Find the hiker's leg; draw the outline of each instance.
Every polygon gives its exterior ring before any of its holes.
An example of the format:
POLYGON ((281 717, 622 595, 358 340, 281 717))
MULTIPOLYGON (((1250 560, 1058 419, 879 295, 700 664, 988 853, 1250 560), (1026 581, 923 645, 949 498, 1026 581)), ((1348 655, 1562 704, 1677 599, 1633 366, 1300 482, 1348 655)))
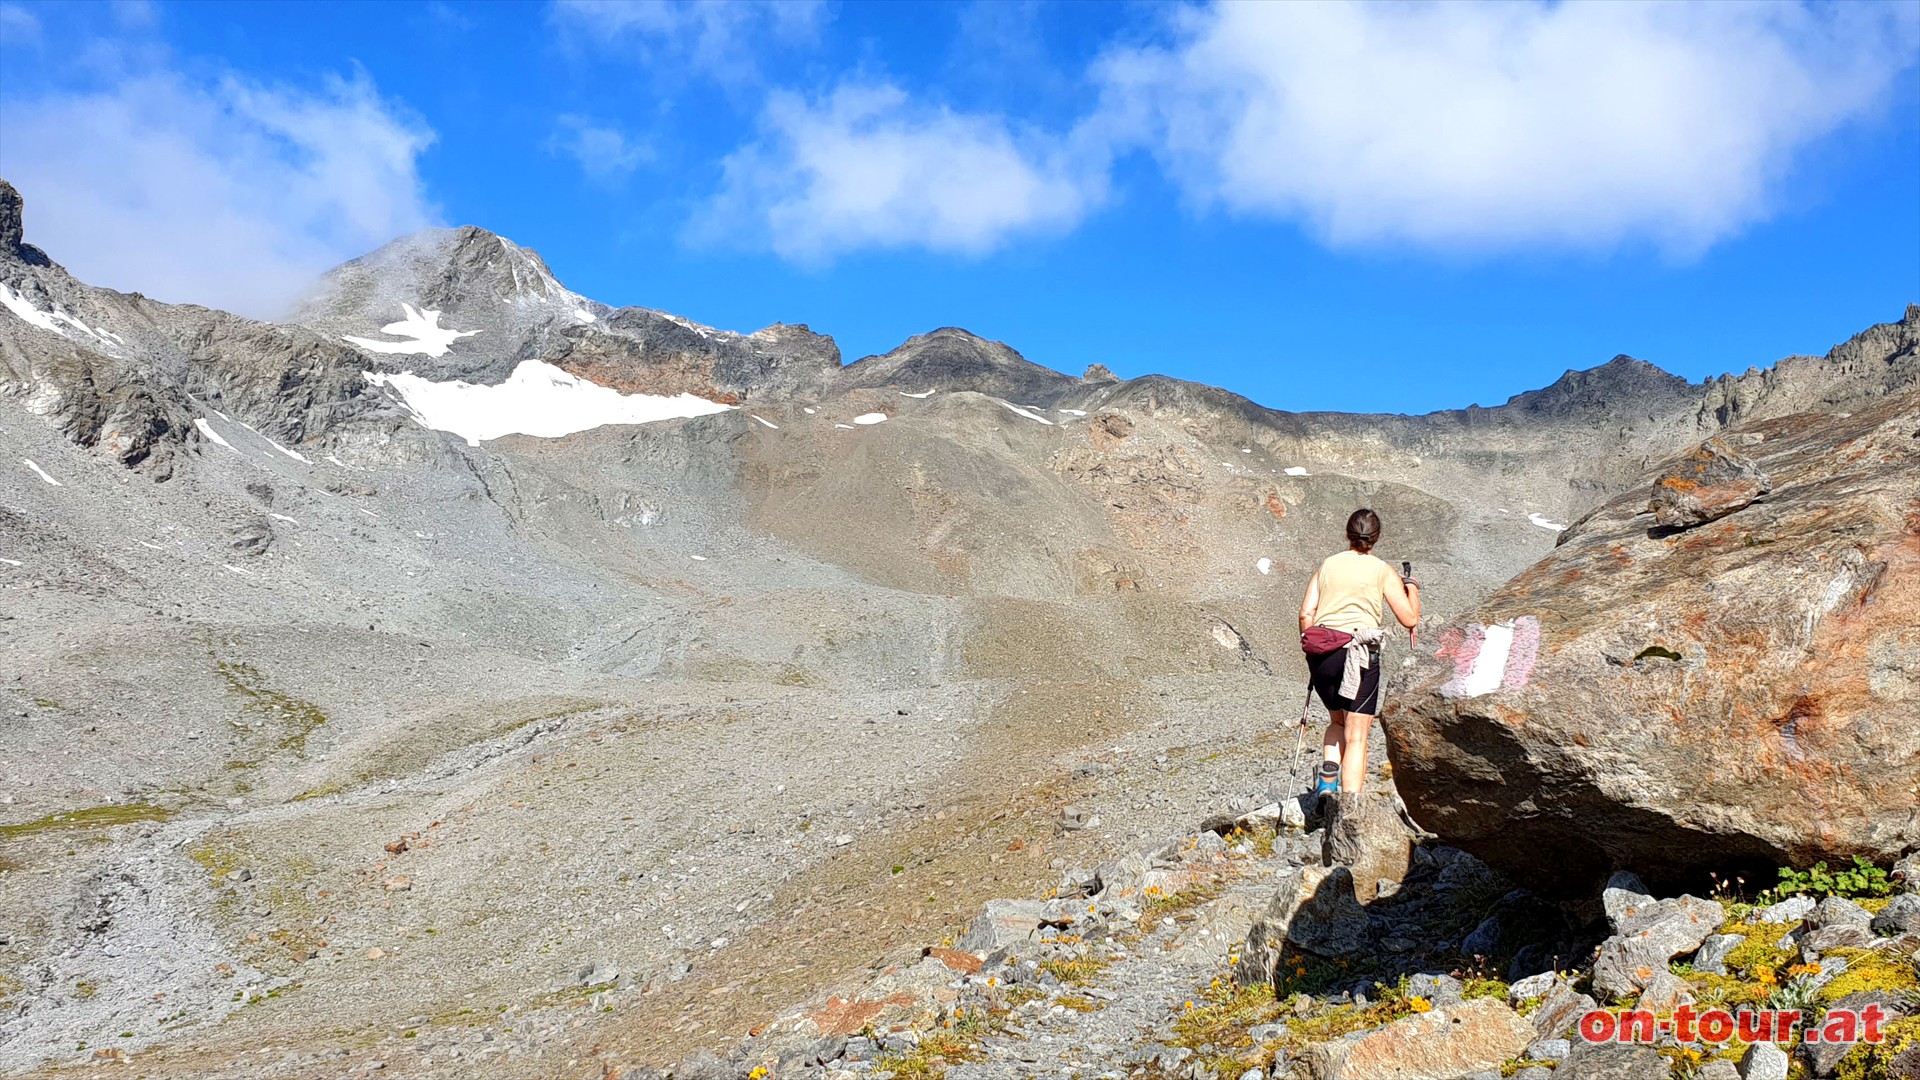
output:
POLYGON ((1341 788, 1343 792, 1358 792, 1362 790, 1366 775, 1366 756, 1368 739, 1374 718, 1369 715, 1357 713, 1345 713, 1344 742, 1341 753, 1341 788))
POLYGON ((1343 710, 1333 710, 1329 709, 1329 724, 1323 739, 1323 760, 1339 764, 1342 759, 1342 751, 1345 741, 1345 720, 1348 714, 1343 710))

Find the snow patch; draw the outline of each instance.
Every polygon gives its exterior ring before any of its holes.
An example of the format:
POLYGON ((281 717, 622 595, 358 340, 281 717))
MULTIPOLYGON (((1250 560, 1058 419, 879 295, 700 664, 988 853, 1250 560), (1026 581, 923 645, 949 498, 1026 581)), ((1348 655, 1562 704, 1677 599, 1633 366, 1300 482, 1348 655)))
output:
POLYGON ((457 331, 439 326, 440 310, 422 310, 403 303, 404 319, 381 327, 381 333, 407 338, 403 341, 393 342, 343 335, 343 339, 367 351, 386 354, 419 354, 435 357, 445 356, 456 339, 476 334, 481 331, 457 331))
POLYGON ((213 429, 206 418, 196 418, 194 422, 199 431, 210 441, 217 445, 232 450, 236 450, 230 443, 213 429))
POLYGON ((707 556, 696 554, 692 554, 689 556, 692 560, 699 561, 707 561, 707 556))
POLYGON ((1529 512, 1527 516, 1530 523, 1537 526, 1554 531, 1563 531, 1568 527, 1564 524, 1557 523, 1536 512, 1529 512))
POLYGON ((72 336, 60 327, 63 323, 76 329, 88 336, 103 342, 122 343, 117 336, 89 327, 78 319, 55 308, 49 312, 44 312, 35 307, 24 295, 4 284, 0 284, 0 305, 31 325, 65 336, 72 336))
POLYGON ((18 567, 23 565, 22 561, 0 557, 0 563, 5 563, 11 566, 18 567))
POLYGON ((937 391, 929 390, 924 392, 918 393, 896 392, 905 397, 919 399, 925 399, 937 391))
POLYGON ((749 414, 752 419, 770 429, 778 430, 778 425, 757 415, 749 414))
POLYGON ((1087 411, 1078 409, 1060 408, 1057 411, 1063 414, 1078 417, 1083 417, 1088 415, 1087 411))
POLYGON ((854 417, 853 424, 866 426, 883 423, 888 420, 888 415, 881 412, 873 412, 854 417))
POLYGON ((154 550, 166 550, 164 545, 153 543, 143 540, 136 540, 142 546, 154 550))
POLYGON ((23 463, 49 485, 57 487, 62 486, 61 482, 52 477, 33 460, 22 458, 23 463))
POLYGON ((506 380, 495 387, 459 381, 437 382, 406 372, 395 374, 364 371, 366 381, 395 389, 414 418, 424 426, 461 435, 470 445, 516 433, 549 439, 611 424, 637 424, 716 413, 732 408, 691 394, 668 396, 623 393, 581 378, 543 361, 523 360, 506 380))
MULTIPOLYGON (((306 463, 311 464, 310 460, 302 454, 283 445, 245 422, 239 422, 241 426, 268 443, 272 448, 293 459, 306 463)), ((223 419, 227 418, 223 414, 223 419)))
POLYGON ((1047 426, 1054 426, 1054 422, 1035 412, 1003 400, 999 402, 1004 407, 1017 414, 1047 426))
POLYGON ((270 513, 269 516, 274 519, 290 523, 290 524, 299 525, 298 521, 292 517, 277 513, 270 513))
POLYGON ((1305 467, 1295 467, 1289 467, 1283 470, 1285 474, 1289 476, 1303 477, 1311 475, 1305 467))
POLYGON ((1256 567, 1261 575, 1268 575, 1271 573, 1272 565, 1271 559, 1267 557, 1260 557, 1256 563, 1256 567))
POLYGON ((842 423, 836 423, 834 427, 849 430, 854 430, 853 425, 842 423))
POLYGON ((229 571, 242 576, 253 576, 252 572, 231 564, 223 564, 224 568, 229 571))
POLYGON ((810 415, 816 414, 817 409, 810 407, 803 407, 803 413, 810 415))

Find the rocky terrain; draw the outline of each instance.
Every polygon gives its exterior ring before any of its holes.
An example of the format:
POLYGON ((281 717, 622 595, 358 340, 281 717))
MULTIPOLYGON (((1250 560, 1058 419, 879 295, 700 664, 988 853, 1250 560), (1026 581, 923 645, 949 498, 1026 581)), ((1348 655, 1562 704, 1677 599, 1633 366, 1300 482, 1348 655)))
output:
MULTIPOLYGON (((289 322, 275 324, 88 287, 27 241, 30 208, 0 185, 0 1071, 30 1074, 256 1077, 622 1075, 680 1063, 679 1077, 802 1067, 781 1055, 847 1034, 848 1002, 897 998, 899 1038, 843 1045, 833 1069, 907 1075, 922 1032, 974 1025, 986 1055, 951 1076, 1194 1069, 1216 1052, 1175 1054, 1177 1006, 1232 985, 1255 915, 1323 841, 1276 816, 1226 842, 1199 823, 1279 802, 1303 782, 1288 773, 1300 696, 1292 621, 1302 582, 1359 504, 1381 512, 1384 557, 1416 563, 1435 631, 1387 701, 1424 693, 1441 623, 1509 618, 1495 590, 1538 561, 1590 550, 1628 510, 1602 510, 1554 548, 1565 527, 1616 497, 1646 506, 1655 466, 1719 434, 1770 474, 1768 500, 1819 481, 1738 442, 1746 431, 1855 431, 1920 381, 1920 307, 1833 350, 1697 386, 1625 357, 1499 405, 1411 417, 1273 412, 1223 390, 1158 377, 1066 376, 951 327, 847 365, 830 339, 797 325, 732 334, 649 309, 614 309, 568 292, 534 252, 474 227, 410 236, 328 275, 289 322), (1051 893, 1092 909, 1097 935, 1064 924, 1063 952, 1010 958, 969 932, 988 900, 1037 903, 1051 893), (988 995, 1046 959, 1086 1001, 988 995), (1076 869, 1126 863, 1132 885, 1076 869), (949 939, 958 954, 927 967, 925 950, 949 939)), ((1402 836, 1405 888, 1382 900, 1379 873, 1354 879, 1389 940, 1350 981, 1458 967, 1465 939, 1523 879, 1464 824, 1436 822, 1409 786, 1420 845, 1402 836)), ((1562 917, 1521 966, 1599 943, 1597 912, 1562 917)), ((1328 982, 1298 1019, 1357 1004, 1328 982)), ((1805 853, 1761 831, 1741 854, 1805 853)), ((1649 860, 1644 870, 1663 890, 1679 868, 1649 860)))

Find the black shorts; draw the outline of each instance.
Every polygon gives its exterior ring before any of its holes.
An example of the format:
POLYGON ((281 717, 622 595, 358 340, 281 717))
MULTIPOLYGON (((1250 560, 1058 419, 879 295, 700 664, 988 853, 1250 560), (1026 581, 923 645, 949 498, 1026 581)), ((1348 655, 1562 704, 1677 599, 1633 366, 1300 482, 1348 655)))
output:
POLYGON ((1376 649, 1370 663, 1361 673, 1360 685, 1355 696, 1351 699, 1341 696, 1339 692, 1345 669, 1347 649, 1362 646, 1349 646, 1318 657, 1307 657, 1311 684, 1326 709, 1355 712, 1367 715, 1377 715, 1381 661, 1380 653, 1376 649))

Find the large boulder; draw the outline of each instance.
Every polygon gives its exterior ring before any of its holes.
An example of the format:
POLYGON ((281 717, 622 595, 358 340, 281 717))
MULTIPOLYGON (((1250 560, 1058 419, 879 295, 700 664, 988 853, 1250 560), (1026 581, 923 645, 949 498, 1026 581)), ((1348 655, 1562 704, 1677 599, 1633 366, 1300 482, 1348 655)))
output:
POLYGON ((1535 1038, 1534 1028, 1505 1004, 1493 998, 1478 998, 1441 1009, 1412 1015, 1380 1027, 1309 1047, 1305 1060, 1313 1080, 1457 1080, 1491 1070, 1497 1072, 1505 1061, 1519 1056, 1535 1038))
POLYGON ((1385 724, 1396 784, 1416 822, 1535 889, 1584 893, 1616 866, 1633 866, 1655 886, 1693 884, 1703 869, 1867 857, 1886 864, 1920 841, 1920 726, 1898 721, 1920 705, 1920 392, 1906 391, 1862 410, 1764 421, 1736 433, 1743 453, 1771 478, 1769 498, 1680 532, 1655 527, 1642 494, 1618 497, 1571 526, 1552 553, 1437 634, 1387 696, 1385 724))
POLYGON ((1403 883, 1411 868, 1414 834, 1403 822, 1394 794, 1385 790, 1335 794, 1323 835, 1322 861, 1325 866, 1343 865, 1351 869, 1357 898, 1364 904, 1377 898, 1381 882, 1403 883))
POLYGON ((1691 527, 1724 517, 1753 503, 1770 490, 1770 479, 1752 460, 1733 446, 1728 438, 1716 436, 1707 440, 1669 465, 1655 481, 1648 506, 1657 527, 1675 529, 1691 527))
POLYGON ((1366 911, 1355 897, 1352 875, 1345 867, 1302 866, 1289 869, 1279 876, 1276 891, 1265 910, 1253 919, 1234 975, 1244 985, 1274 982, 1283 960, 1297 950, 1321 957, 1334 958, 1350 956, 1361 951, 1368 943, 1368 921, 1366 911))

